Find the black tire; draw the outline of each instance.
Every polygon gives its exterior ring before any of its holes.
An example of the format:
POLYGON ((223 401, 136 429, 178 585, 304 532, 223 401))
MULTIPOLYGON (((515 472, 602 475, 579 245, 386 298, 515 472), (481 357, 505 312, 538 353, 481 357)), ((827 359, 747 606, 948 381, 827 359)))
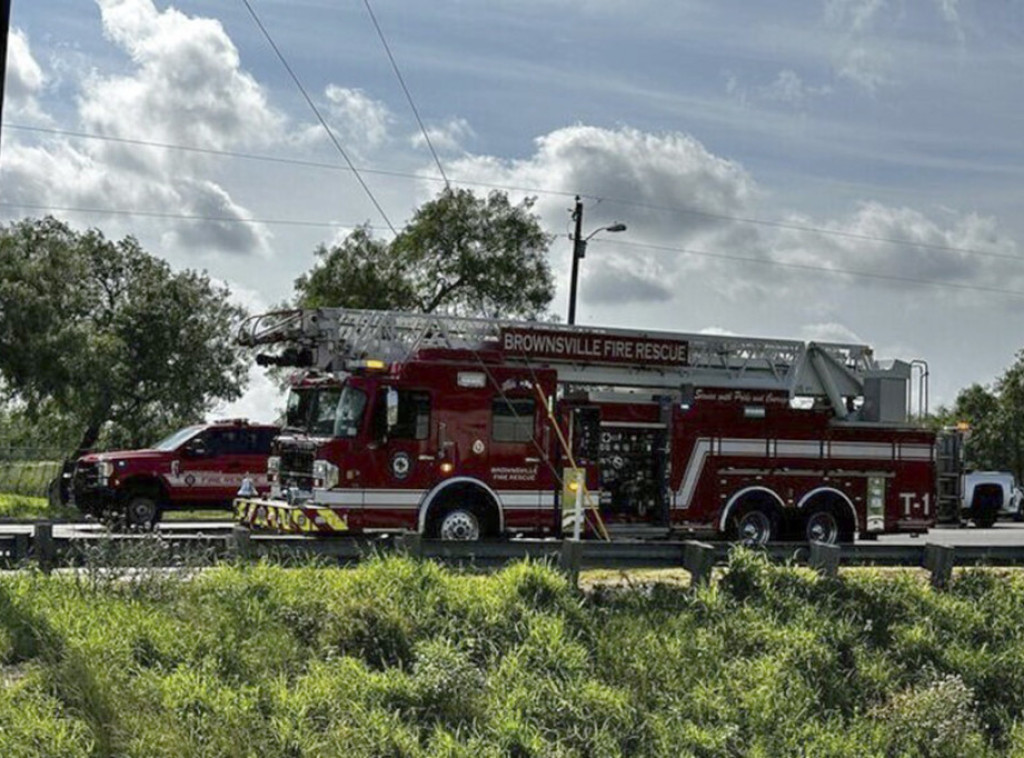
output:
POLYGON ((161 515, 161 509, 158 503, 154 498, 144 495, 134 495, 129 498, 125 507, 125 522, 129 528, 146 529, 152 529, 159 520, 161 515))
POLYGON ((1001 490, 998 494, 990 491, 984 491, 982 492, 976 492, 972 509, 973 513, 973 520, 976 526, 980 528, 989 528, 993 526, 997 519, 1000 507, 1001 495, 1001 490))
POLYGON ((754 547, 760 547, 775 539, 778 533, 778 523, 774 513, 769 509, 757 506, 748 506, 732 517, 730 531, 732 538, 744 545, 754 547))
POLYGON ((472 541, 500 536, 500 516, 497 505, 487 496, 476 488, 457 484, 443 493, 429 511, 425 531, 425 535, 431 538, 445 540, 472 541))
POLYGON ((805 522, 805 537, 808 543, 818 543, 832 545, 838 544, 841 540, 842 528, 839 520, 832 508, 816 508, 809 513, 805 522))

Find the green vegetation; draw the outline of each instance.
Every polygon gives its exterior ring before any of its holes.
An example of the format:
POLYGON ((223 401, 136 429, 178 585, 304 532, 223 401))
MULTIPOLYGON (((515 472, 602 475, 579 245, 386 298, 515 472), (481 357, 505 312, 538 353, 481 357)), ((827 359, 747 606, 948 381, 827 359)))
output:
POLYGON ((934 419, 936 425, 949 426, 968 421, 971 429, 966 439, 965 460, 967 467, 982 470, 999 470, 1013 472, 1018 483, 1024 480, 1024 351, 1019 351, 1010 367, 989 386, 974 384, 960 391, 952 408, 940 407, 934 419))
POLYGON ((667 585, 596 589, 580 597, 559 574, 542 565, 518 564, 490 576, 463 575, 407 559, 380 559, 351 570, 318 567, 224 566, 184 580, 157 573, 86 571, 76 576, 6 575, 0 582, 0 756, 473 756, 975 756, 1024 754, 1024 578, 977 569, 959 574, 948 591, 939 594, 913 573, 850 572, 835 581, 798 568, 774 567, 750 552, 737 551, 719 583, 696 590, 667 585))
POLYGON ((0 407, 0 427, 13 446, 56 446, 64 449, 61 458, 100 446, 107 449, 139 446, 187 423, 201 419, 220 403, 240 397, 250 365, 247 354, 233 339, 245 310, 231 302, 229 290, 212 281, 207 274, 188 269, 174 270, 167 262, 146 252, 132 236, 113 242, 96 229, 80 232, 51 217, 18 221, 0 227, 0 407))
POLYGON ((61 473, 61 462, 52 460, 0 460, 0 492, 15 495, 25 495, 33 497, 44 497, 51 481, 61 473))
POLYGON ((0 519, 39 520, 55 520, 79 518, 81 514, 74 508, 62 506, 51 506, 46 498, 27 496, 14 494, 0 493, 0 519))
POLYGON ((544 232, 528 198, 513 206, 505 192, 493 191, 484 199, 465 189, 446 189, 421 207, 391 241, 375 239, 368 225, 356 229, 337 245, 317 247, 314 267, 295 281, 295 304, 301 307, 340 307, 433 312, 437 310, 484 317, 500 313, 507 318, 533 319, 542 316, 554 295, 554 286, 546 256, 552 237, 544 232))

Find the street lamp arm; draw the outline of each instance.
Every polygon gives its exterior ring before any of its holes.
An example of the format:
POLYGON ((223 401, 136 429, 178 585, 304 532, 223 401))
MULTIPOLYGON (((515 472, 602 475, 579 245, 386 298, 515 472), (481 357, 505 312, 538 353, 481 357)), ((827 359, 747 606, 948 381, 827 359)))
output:
POLYGON ((575 324, 576 299, 578 275, 579 260, 585 257, 587 242, 599 232, 605 231, 612 232, 622 232, 626 230, 626 225, 618 222, 611 225, 598 228, 585 237, 582 236, 582 223, 583 205, 581 199, 577 196, 572 218, 575 223, 575 230, 571 239, 573 243, 573 250, 570 285, 568 319, 570 325, 575 324))
POLYGON ((627 227, 624 223, 616 223, 611 225, 599 228, 593 231, 582 240, 584 244, 597 234, 604 231, 612 232, 614 233, 626 231, 627 227))

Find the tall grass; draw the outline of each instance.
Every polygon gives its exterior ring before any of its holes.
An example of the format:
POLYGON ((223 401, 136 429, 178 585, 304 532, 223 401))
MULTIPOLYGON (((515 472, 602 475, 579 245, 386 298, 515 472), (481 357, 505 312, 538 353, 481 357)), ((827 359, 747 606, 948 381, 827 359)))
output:
POLYGON ((0 577, 0 755, 5 756, 522 756, 976 756, 1024 754, 1024 578, 979 570, 959 574, 948 591, 939 594, 913 574, 848 573, 836 581, 796 568, 772 566, 753 553, 738 551, 719 583, 693 590, 664 585, 596 590, 582 597, 549 567, 524 562, 487 576, 452 573, 428 562, 385 557, 353 569, 226 565, 183 579, 135 581, 87 572, 69 577, 29 573, 0 577))
POLYGON ((21 520, 51 519, 55 520, 81 518, 81 513, 76 509, 69 506, 51 505, 46 498, 4 493, 0 493, 0 519, 21 520))

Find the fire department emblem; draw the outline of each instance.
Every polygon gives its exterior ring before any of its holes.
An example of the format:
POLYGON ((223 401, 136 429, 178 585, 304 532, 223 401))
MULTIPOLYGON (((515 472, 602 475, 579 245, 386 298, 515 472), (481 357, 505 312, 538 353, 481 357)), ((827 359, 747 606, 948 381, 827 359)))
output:
POLYGON ((404 479, 409 475, 412 466, 410 456, 404 452, 397 452, 391 459, 390 465, 393 475, 398 479, 404 479))
POLYGON ((483 441, 479 439, 474 441, 472 446, 472 450, 475 454, 479 455, 483 453, 485 449, 485 445, 483 441))
POLYGON ((184 480, 187 486, 191 487, 195 485, 196 479, 193 474, 187 474, 184 480))

